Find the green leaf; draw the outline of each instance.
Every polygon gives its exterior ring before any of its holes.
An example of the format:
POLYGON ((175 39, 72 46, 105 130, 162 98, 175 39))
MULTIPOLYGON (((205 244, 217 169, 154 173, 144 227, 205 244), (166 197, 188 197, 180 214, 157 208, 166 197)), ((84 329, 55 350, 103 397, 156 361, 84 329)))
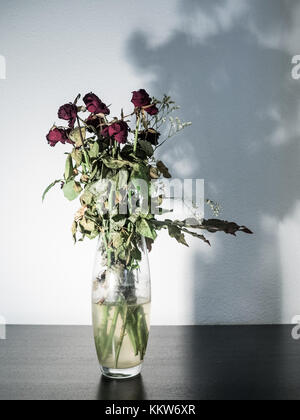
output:
POLYGON ((61 180, 56 180, 47 187, 42 196, 42 201, 44 201, 47 194, 55 185, 61 182, 61 180))
POLYGON ((111 220, 111 222, 112 228, 116 230, 121 228, 125 226, 127 219, 128 218, 124 215, 115 215, 111 220))
MULTIPOLYGON (((148 167, 143 165, 136 164, 134 167, 134 171, 133 169, 130 180, 134 186, 136 188, 140 187, 140 183, 139 180, 143 180, 147 182, 148 184, 150 181, 150 171, 148 167)), ((148 191, 150 188, 149 186, 148 191)))
POLYGON ((86 131, 85 127, 82 127, 81 130, 81 134, 80 132, 80 128, 78 127, 71 131, 71 132, 69 135, 70 140, 74 142, 76 147, 78 148, 82 146, 83 146, 82 139, 85 140, 86 138, 86 131))
POLYGON ((75 220, 72 225, 72 233, 74 240, 75 244, 77 241, 76 235, 77 231, 77 224, 75 220))
POLYGON ((113 232, 111 235, 111 239, 113 243, 113 247, 116 249, 118 249, 123 245, 123 241, 122 236, 120 232, 113 232))
POLYGON ((132 173, 131 178, 136 178, 143 179, 147 181, 149 181, 150 173, 149 167, 145 165, 141 164, 135 164, 132 173))
POLYGON ((92 144, 89 151, 89 156, 92 158, 97 158, 99 154, 100 148, 98 143, 97 141, 93 143, 92 144))
POLYGON ((123 160, 119 160, 110 158, 103 158, 103 162, 107 168, 116 170, 119 169, 120 169, 127 165, 132 166, 132 163, 128 161, 123 160))
POLYGON ((136 224, 136 231, 143 237, 155 240, 157 237, 156 231, 154 230, 148 221, 142 218, 143 219, 138 220, 136 224))
POLYGON ((152 157, 154 153, 153 147, 152 146, 150 142, 143 140, 139 140, 139 144, 142 150, 146 153, 148 157, 152 157))
POLYGON ((100 174, 101 168, 99 164, 99 160, 97 159, 95 159, 92 164, 90 179, 93 180, 97 175, 97 179, 101 178, 100 177, 100 174))
POLYGON ((73 181, 68 182, 64 185, 63 189, 64 195, 69 201, 73 201, 74 200, 79 196, 82 191, 82 189, 79 183, 78 183, 73 180, 73 181))
POLYGON ((89 155, 85 149, 83 149, 83 153, 85 165, 86 168, 90 171, 91 166, 90 159, 89 155))
POLYGON ((131 250, 130 254, 130 258, 133 259, 133 262, 135 265, 135 261, 141 261, 142 259, 142 255, 141 251, 137 248, 139 247, 135 247, 131 250))
POLYGON ((73 179, 74 174, 74 170, 73 165, 72 158, 71 154, 69 154, 66 161, 65 168, 65 180, 68 182, 72 177, 73 179))
POLYGON ((92 203, 93 199, 93 194, 90 192, 86 190, 82 195, 80 198, 81 204, 84 205, 90 205, 92 203))
POLYGON ((211 244, 209 240, 207 240, 207 239, 204 235, 198 234, 199 233, 189 231, 188 229, 182 228, 182 231, 190 235, 203 241, 210 246, 211 246, 211 244))
POLYGON ((82 217, 84 218, 80 221, 80 224, 85 233, 91 233, 95 231, 95 223, 91 220, 86 218, 86 217, 82 217))
POLYGON ((74 148, 71 154, 72 157, 76 163, 76 167, 79 167, 81 164, 83 159, 83 155, 81 151, 77 149, 74 148))
POLYGON ((189 246, 186 241, 185 238, 185 237, 180 228, 173 224, 169 224, 168 229, 170 237, 174 238, 180 243, 188 247, 189 246))
POLYGON ((134 213, 135 214, 131 214, 131 215, 128 219, 130 223, 135 224, 139 218, 140 217, 139 215, 134 213))

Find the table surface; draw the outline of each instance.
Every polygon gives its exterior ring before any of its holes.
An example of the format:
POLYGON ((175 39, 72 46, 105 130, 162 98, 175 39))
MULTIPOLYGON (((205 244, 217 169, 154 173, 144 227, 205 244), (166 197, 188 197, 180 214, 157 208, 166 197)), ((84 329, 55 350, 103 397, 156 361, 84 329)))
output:
POLYGON ((110 380, 101 377, 93 342, 91 327, 9 326, 6 340, 0 340, 0 400, 153 400, 296 400, 300 399, 300 342, 292 339, 290 326, 197 327, 152 327, 150 341, 142 375, 134 379, 122 381, 110 380))

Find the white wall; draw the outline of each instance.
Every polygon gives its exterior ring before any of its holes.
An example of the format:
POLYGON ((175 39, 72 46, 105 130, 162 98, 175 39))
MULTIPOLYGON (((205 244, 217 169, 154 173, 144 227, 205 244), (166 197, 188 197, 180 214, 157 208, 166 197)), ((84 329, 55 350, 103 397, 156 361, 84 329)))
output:
POLYGON ((211 249, 193 239, 189 251, 165 237, 160 238, 151 256, 153 284, 153 324, 258 323, 290 322, 292 317, 300 312, 298 262, 300 257, 299 134, 299 83, 290 78, 290 58, 299 52, 299 2, 224 0, 172 0, 115 0, 108 2, 100 0, 0 0, 0 54, 6 58, 6 80, 0 80, 0 128, 1 132, 0 177, 2 182, 0 276, 0 313, 11 324, 90 324, 90 285, 95 243, 89 242, 73 246, 69 228, 77 205, 67 203, 59 190, 52 192, 43 206, 40 196, 45 186, 61 175, 64 162, 63 147, 49 148, 44 138, 56 117, 57 108, 80 93, 95 91, 117 114, 125 102, 130 110, 130 91, 144 87, 156 95, 170 92, 183 107, 183 116, 194 121, 193 129, 174 141, 172 152, 165 148, 162 154, 175 176, 205 178, 208 196, 222 202, 224 209, 223 216, 248 225, 256 232, 254 237, 226 238, 214 235, 211 249))

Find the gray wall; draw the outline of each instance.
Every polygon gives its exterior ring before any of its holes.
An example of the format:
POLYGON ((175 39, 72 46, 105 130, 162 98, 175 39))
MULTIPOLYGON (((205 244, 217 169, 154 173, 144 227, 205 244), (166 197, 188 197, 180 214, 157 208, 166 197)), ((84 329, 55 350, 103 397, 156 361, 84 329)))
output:
POLYGON ((66 204, 59 191, 53 192, 43 207, 39 197, 45 185, 62 174, 63 148, 49 150, 44 137, 56 117, 57 106, 73 99, 79 92, 95 91, 108 103, 112 103, 116 115, 124 103, 129 103, 131 90, 144 87, 157 96, 169 92, 181 106, 180 116, 193 122, 193 127, 160 152, 175 177, 204 178, 206 182, 206 196, 223 204, 222 217, 247 225, 255 231, 254 237, 240 236, 236 239, 220 235, 212 237, 212 250, 192 240, 190 250, 180 249, 165 237, 160 238, 151 258, 153 281, 153 324, 255 323, 287 323, 300 311, 298 262, 300 258, 300 192, 299 185, 300 83, 291 78, 291 59, 299 50, 300 32, 299 27, 300 5, 297 0, 155 0, 150 3, 143 0, 117 0, 106 2, 99 0, 0 0, 0 54, 6 58, 7 78, 0 81, 1 155, 0 175, 2 182, 0 277, 0 313, 11 323, 37 323, 84 324, 90 322, 90 279, 95 243, 89 243, 73 248, 68 229, 77 206, 66 204))

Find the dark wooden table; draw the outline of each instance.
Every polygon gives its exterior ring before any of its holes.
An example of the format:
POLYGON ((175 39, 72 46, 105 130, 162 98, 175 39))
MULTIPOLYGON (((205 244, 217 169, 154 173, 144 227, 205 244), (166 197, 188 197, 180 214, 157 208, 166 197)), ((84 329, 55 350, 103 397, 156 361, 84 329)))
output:
POLYGON ((6 341, 0 340, 0 400, 7 400, 79 400, 147 400, 151 399, 166 400, 225 400, 229 399, 234 400, 283 400, 300 399, 300 342, 291 338, 291 326, 230 327, 153 327, 151 333, 151 338, 142 376, 131 380, 121 381, 112 381, 101 378, 93 344, 92 331, 90 327, 51 327, 9 326, 6 341))

